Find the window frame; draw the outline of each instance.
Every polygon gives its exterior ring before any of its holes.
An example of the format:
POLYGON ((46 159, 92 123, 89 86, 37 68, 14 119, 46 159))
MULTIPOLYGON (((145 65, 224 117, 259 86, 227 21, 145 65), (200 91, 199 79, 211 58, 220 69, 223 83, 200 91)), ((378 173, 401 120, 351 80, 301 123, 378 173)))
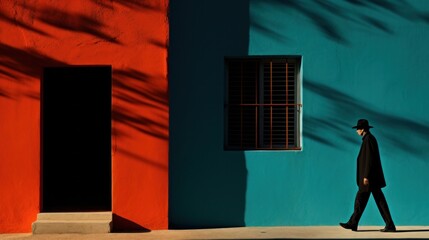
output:
MULTIPOLYGON (((224 150, 272 150, 295 151, 302 151, 302 78, 302 56, 296 55, 284 55, 280 56, 261 56, 229 57, 224 57, 224 82, 225 86, 224 109, 224 150), (240 103, 238 107, 242 109, 246 106, 254 106, 256 112, 262 112, 264 107, 268 107, 273 108, 275 104, 272 102, 269 104, 264 104, 264 84, 264 74, 263 70, 265 62, 281 62, 294 63, 295 65, 294 83, 295 87, 294 92, 295 97, 293 103, 289 103, 287 99, 281 106, 285 106, 287 112, 289 107, 293 106, 297 110, 293 110, 295 115, 293 120, 294 126, 294 130, 293 135, 286 133, 283 137, 286 143, 281 147, 272 145, 272 143, 268 147, 264 142, 264 135, 262 131, 266 130, 262 124, 263 114, 256 114, 255 121, 256 121, 255 140, 255 147, 247 147, 232 145, 228 141, 230 131, 229 127, 229 108, 235 105, 229 103, 230 91, 229 86, 229 64, 234 61, 241 61, 241 63, 248 61, 258 62, 257 84, 256 94, 255 98, 258 99, 256 104, 246 104, 240 103), (292 146, 288 144, 288 139, 292 136, 295 144, 292 146)), ((287 113, 283 121, 290 123, 287 119, 287 113)), ((243 97, 243 92, 241 92, 239 97, 243 97)), ((270 122, 274 117, 270 116, 270 122)), ((272 138, 272 132, 270 132, 270 138, 272 138)), ((286 76, 289 76, 287 70, 286 71, 286 76)))

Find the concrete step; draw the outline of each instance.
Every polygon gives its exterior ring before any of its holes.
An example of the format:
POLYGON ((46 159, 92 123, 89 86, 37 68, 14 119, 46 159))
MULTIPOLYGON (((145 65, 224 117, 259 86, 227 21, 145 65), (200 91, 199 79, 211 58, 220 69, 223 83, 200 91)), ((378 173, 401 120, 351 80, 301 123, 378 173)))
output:
POLYGON ((111 231, 112 219, 112 212, 71 212, 69 213, 39 213, 36 221, 32 225, 32 230, 33 234, 62 233, 108 233, 111 231))
POLYGON ((57 212, 53 213, 40 213, 37 215, 37 219, 40 220, 112 220, 112 213, 110 212, 57 212))

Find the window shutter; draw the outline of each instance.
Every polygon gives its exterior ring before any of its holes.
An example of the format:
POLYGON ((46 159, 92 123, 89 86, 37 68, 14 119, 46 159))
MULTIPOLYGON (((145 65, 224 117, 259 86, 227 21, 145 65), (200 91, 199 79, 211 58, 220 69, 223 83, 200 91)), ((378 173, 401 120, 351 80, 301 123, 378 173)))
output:
POLYGON ((298 65, 296 59, 258 59, 253 58, 249 59, 230 59, 226 60, 227 84, 226 123, 227 127, 226 138, 226 147, 236 149, 299 149, 298 142, 298 108, 300 105, 297 101, 297 73, 298 65))
POLYGON ((250 106, 257 104, 258 92, 259 62, 255 60, 251 60, 247 61, 231 61, 228 66, 228 130, 228 145, 232 147, 241 148, 255 148, 257 143, 257 119, 255 106, 250 106))
POLYGON ((296 147, 295 131, 296 127, 295 121, 296 109, 295 101, 296 97, 296 63, 283 60, 271 60, 263 62, 263 78, 264 96, 263 101, 264 105, 263 109, 263 146, 269 148, 285 148, 296 147))

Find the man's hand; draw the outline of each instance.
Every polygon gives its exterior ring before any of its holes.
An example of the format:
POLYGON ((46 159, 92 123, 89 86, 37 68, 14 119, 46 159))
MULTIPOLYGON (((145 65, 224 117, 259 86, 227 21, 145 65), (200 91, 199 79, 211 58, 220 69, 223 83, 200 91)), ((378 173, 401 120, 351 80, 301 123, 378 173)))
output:
POLYGON ((363 183, 365 186, 369 185, 369 180, 366 178, 363 179, 363 183))

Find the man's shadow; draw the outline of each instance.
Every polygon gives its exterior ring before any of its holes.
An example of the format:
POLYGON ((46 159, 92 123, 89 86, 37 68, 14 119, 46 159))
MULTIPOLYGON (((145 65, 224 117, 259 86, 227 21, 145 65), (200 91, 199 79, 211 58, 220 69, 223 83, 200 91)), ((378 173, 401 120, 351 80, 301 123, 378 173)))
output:
MULTIPOLYGON (((404 233, 421 232, 429 232, 429 228, 427 229, 405 229, 397 230, 394 232, 391 233, 404 233)), ((380 229, 371 229, 365 230, 365 229, 363 230, 357 230, 357 232, 380 232, 380 229)))
POLYGON ((429 232, 429 229, 414 229, 412 230, 397 230, 396 232, 400 233, 415 232, 429 232))

